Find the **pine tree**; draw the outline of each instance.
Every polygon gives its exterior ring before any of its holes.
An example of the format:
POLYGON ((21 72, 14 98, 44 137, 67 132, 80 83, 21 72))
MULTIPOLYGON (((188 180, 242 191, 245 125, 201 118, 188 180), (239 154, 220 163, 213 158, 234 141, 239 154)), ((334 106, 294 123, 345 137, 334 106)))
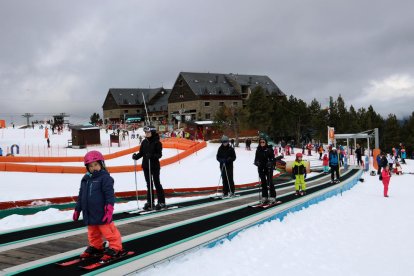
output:
POLYGON ((91 124, 96 125, 101 122, 100 115, 97 113, 93 113, 90 117, 90 122, 91 124))

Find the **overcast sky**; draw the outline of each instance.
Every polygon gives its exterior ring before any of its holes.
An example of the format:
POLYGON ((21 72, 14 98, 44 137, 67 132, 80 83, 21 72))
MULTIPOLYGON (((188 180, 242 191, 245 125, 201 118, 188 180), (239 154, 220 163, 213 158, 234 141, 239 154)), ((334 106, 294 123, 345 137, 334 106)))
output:
POLYGON ((0 0, 0 119, 17 120, 22 112, 30 112, 38 115, 65 112, 74 117, 88 118, 94 111, 102 114, 102 105, 109 88, 129 88, 164 87, 171 88, 180 71, 268 75, 285 93, 309 102, 314 98, 326 106, 330 95, 336 99, 341 93, 348 107, 352 104, 355 108, 366 107, 370 104, 383 116, 394 113, 400 118, 414 112, 414 1, 354 0, 341 1, 323 0, 292 0, 286 1, 264 0, 247 1, 235 0, 190 0, 112 1, 0 0))

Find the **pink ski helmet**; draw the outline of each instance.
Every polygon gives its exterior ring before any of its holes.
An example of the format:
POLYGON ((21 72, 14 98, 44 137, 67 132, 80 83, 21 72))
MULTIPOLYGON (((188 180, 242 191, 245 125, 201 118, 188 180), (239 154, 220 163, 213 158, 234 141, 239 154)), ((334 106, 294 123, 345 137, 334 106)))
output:
POLYGON ((303 156, 302 153, 297 153, 296 156, 296 158, 302 157, 303 156))
POLYGON ((84 164, 87 165, 93 162, 104 161, 104 157, 103 156, 99 151, 90 151, 85 155, 84 160, 84 164))

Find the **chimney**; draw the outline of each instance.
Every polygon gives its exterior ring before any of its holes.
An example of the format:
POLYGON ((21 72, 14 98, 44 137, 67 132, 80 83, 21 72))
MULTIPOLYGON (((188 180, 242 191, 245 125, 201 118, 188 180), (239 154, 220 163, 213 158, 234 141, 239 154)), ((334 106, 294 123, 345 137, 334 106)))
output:
POLYGON ((215 77, 215 82, 218 83, 218 80, 219 76, 217 74, 215 77))

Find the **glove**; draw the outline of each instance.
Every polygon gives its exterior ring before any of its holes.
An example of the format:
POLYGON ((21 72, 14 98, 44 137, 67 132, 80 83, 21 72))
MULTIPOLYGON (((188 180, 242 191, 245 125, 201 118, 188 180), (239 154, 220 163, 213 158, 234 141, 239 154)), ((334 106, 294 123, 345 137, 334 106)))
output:
POLYGON ((74 210, 73 217, 73 221, 78 221, 80 214, 80 212, 76 210, 74 210))
POLYGON ((304 177, 305 180, 307 176, 307 175, 305 172, 304 177))
POLYGON ((114 209, 114 206, 110 204, 106 204, 104 208, 105 212, 104 216, 102 220, 105 224, 108 224, 112 222, 112 217, 114 209))
POLYGON ((138 154, 134 153, 132 156, 133 161, 134 160, 138 160, 139 159, 138 154))

